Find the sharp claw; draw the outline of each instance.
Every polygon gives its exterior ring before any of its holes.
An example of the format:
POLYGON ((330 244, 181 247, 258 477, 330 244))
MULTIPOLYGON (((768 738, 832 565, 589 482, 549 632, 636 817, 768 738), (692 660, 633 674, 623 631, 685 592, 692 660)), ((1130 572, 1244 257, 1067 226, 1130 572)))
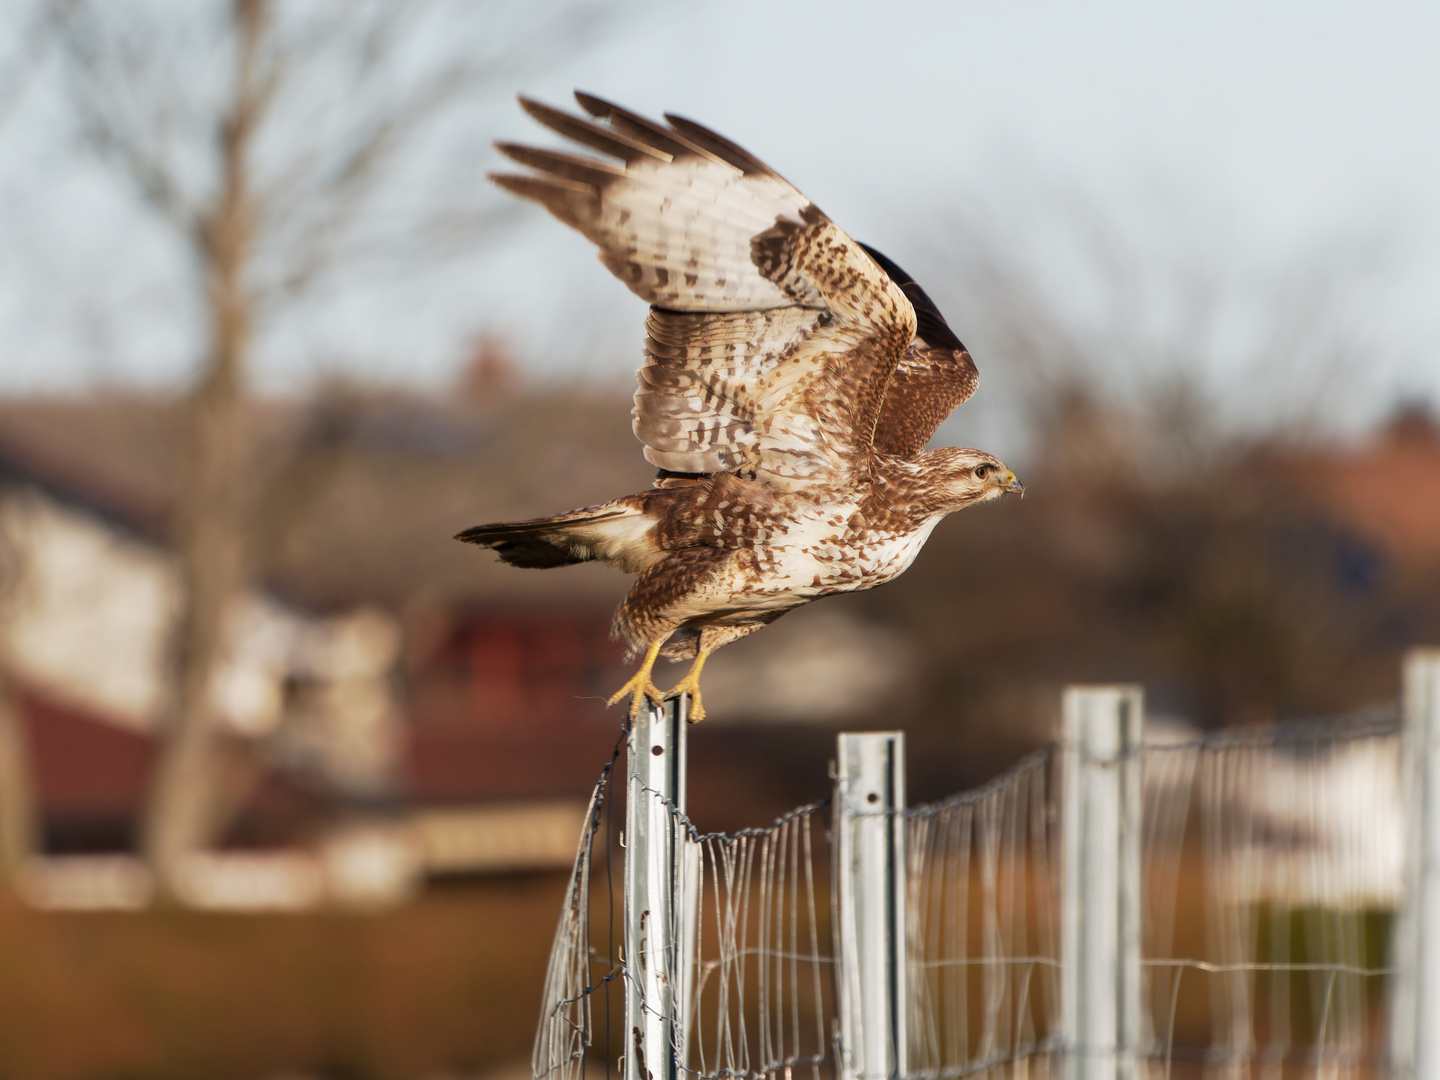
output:
POLYGON ((642 694, 658 707, 663 701, 662 693, 652 680, 653 667, 664 639, 663 638, 652 643, 640 668, 607 702, 607 708, 615 705, 627 696, 632 698, 630 713, 632 723, 638 716, 642 694))
POLYGON ((698 653, 696 660, 687 674, 666 696, 672 698, 688 693, 692 699, 688 717, 688 723, 697 723, 703 720, 706 715, 699 688, 699 677, 709 653, 703 650, 698 653))
POLYGON ((698 686, 687 686, 683 681, 664 696, 666 700, 675 699, 687 693, 691 696, 691 703, 687 717, 689 723, 697 723, 703 720, 706 716, 698 686))
POLYGON ((639 702, 642 695, 658 706, 663 703, 664 693, 651 681, 638 675, 630 680, 607 701, 607 707, 613 706, 628 697, 632 699, 632 716, 637 715, 639 702))

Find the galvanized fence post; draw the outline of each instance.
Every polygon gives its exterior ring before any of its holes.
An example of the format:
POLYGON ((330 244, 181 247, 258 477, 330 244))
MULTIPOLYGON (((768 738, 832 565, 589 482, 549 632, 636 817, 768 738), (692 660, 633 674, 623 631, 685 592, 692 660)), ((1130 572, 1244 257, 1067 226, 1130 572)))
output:
POLYGON ((1402 762, 1408 807, 1407 883, 1392 942, 1392 965, 1396 968, 1391 1013, 1391 1075, 1398 1079, 1440 1076, 1440 649, 1416 649, 1407 654, 1404 665, 1402 762))
POLYGON ((838 738, 834 806, 838 1037, 837 1055, 841 1080, 893 1080, 907 1072, 907 987, 905 963, 906 932, 904 735, 900 732, 841 734, 838 738))
POLYGON ((686 789, 686 696, 654 708, 646 701, 629 735, 625 839, 624 954, 626 971, 624 1080, 677 1080, 683 1059, 689 969, 693 956, 694 916, 688 909, 699 899, 693 884, 693 851, 675 811, 684 813, 686 789))
POLYGON ((1138 1054, 1142 1037, 1140 838, 1142 805, 1140 749, 1143 719, 1142 690, 1132 686, 1068 687, 1064 697, 1064 866, 1062 912, 1062 1019, 1067 1061, 1066 1076, 1074 1080, 1131 1080, 1139 1075, 1138 1054))

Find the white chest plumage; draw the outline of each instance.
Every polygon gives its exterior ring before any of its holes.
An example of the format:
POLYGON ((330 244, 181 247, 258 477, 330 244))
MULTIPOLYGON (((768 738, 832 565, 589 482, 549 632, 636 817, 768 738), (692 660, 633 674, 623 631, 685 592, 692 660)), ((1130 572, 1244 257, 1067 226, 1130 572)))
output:
POLYGON ((725 596, 738 608, 769 610, 789 607, 829 593, 865 590, 892 580, 911 565, 940 517, 901 530, 893 523, 868 523, 853 503, 820 507, 796 514, 781 531, 776 529, 765 546, 738 551, 703 590, 710 602, 725 596))

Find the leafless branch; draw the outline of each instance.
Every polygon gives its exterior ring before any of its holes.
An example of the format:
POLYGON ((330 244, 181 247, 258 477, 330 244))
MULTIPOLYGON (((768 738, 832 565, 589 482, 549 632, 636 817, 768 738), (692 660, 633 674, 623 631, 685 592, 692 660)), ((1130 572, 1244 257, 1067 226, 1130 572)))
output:
POLYGON ((16 35, 16 43, 10 56, 0 63, 0 130, 4 127, 26 96, 51 52, 59 25, 73 0, 55 0, 51 4, 38 3, 16 35))
POLYGON ((200 216, 193 198, 183 190, 167 149, 172 137, 171 94, 156 91, 151 77, 154 59, 132 39, 109 36, 93 15, 93 2, 82 0, 54 0, 51 22, 70 61, 66 66, 81 136, 96 152, 120 166, 146 202, 191 241, 200 241, 200 216), (148 116, 126 116, 126 106, 137 100, 146 103, 148 116))

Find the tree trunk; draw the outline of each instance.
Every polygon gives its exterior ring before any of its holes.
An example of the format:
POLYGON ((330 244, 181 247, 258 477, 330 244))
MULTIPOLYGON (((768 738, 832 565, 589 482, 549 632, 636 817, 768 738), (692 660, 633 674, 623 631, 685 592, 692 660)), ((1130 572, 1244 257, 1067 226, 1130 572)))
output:
POLYGON ((161 900, 177 900, 178 873, 187 855, 211 844, 221 823, 216 819, 218 774, 213 685, 226 642, 232 611, 245 583, 247 567, 242 481, 245 446, 244 376, 250 343, 253 302, 246 279, 254 226, 248 154, 261 106, 256 73, 258 48, 265 24, 266 0, 237 0, 234 9, 237 51, 236 80, 231 106, 219 136, 223 180, 212 208, 200 224, 196 243, 205 274, 210 346, 204 373, 185 405, 184 459, 179 496, 178 538, 182 603, 173 644, 170 694, 161 731, 163 743, 143 827, 143 851, 155 874, 161 900))
POLYGON ((31 763, 24 725, 15 686, 5 666, 0 663, 0 882, 6 889, 13 889, 20 871, 38 848, 38 830, 34 811, 31 763))

